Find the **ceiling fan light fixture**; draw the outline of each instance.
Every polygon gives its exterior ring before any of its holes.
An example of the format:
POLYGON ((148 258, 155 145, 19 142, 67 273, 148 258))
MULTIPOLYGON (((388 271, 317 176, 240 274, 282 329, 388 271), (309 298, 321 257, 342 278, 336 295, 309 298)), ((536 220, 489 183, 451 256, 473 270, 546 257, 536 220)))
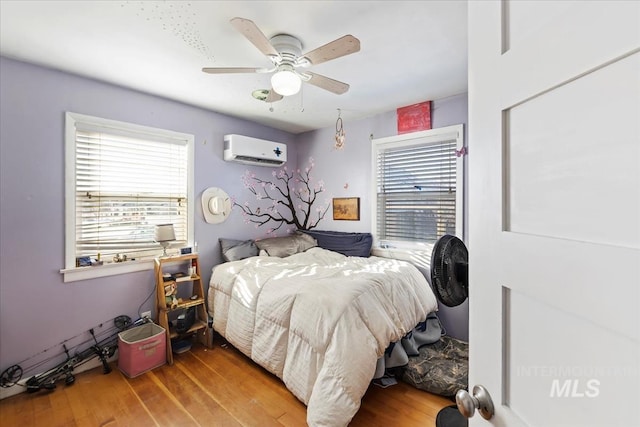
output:
POLYGON ((281 69, 274 74, 271 78, 271 82, 273 90, 277 93, 283 96, 288 96, 293 95, 299 92, 302 83, 301 79, 294 71, 287 69, 281 69))
POLYGON ((282 100, 284 96, 296 95, 300 90, 303 82, 305 82, 338 95, 345 93, 350 89, 348 84, 315 73, 298 71, 298 67, 308 67, 358 52, 360 48, 360 41, 352 35, 346 35, 317 48, 302 54, 302 44, 299 39, 291 35, 283 33, 277 34, 268 39, 252 20, 239 17, 231 19, 232 25, 263 54, 273 62, 275 68, 271 69, 248 67, 204 67, 202 71, 211 74, 260 73, 276 73, 271 76, 272 87, 265 96, 262 92, 252 94, 255 98, 270 103, 282 100))

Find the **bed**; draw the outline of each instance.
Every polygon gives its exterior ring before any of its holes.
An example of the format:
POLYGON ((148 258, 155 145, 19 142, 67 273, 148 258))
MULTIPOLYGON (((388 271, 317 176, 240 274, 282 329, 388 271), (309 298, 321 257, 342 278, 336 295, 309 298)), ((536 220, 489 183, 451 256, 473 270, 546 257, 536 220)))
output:
MULTIPOLYGON (((423 275, 411 263, 379 257, 351 256, 317 245, 322 240, 299 232, 292 236, 255 241, 244 241, 225 252, 225 242, 221 241, 226 262, 214 267, 208 293, 208 306, 214 329, 230 343, 254 361, 281 379, 289 390, 307 406, 307 421, 310 426, 346 426, 360 407, 360 402, 375 374, 377 362, 391 343, 398 341, 437 309, 436 299, 423 275)), ((348 251, 358 246, 350 244, 348 251)))

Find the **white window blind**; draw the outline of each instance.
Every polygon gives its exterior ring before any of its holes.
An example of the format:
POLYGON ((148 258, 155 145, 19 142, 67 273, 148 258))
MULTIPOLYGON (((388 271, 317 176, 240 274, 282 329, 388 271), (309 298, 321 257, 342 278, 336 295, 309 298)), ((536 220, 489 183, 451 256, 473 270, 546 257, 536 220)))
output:
POLYGON ((374 172, 376 207, 374 224, 377 240, 381 242, 434 242, 444 234, 461 235, 461 213, 460 175, 462 170, 460 157, 456 156, 456 150, 462 146, 461 125, 460 132, 427 131, 418 135, 401 136, 383 140, 374 145, 374 172))
MULTIPOLYGON (((176 239, 175 246, 185 246, 189 240, 190 194, 189 184, 190 178, 190 135, 167 132, 153 132, 139 126, 97 119, 93 120, 67 119, 67 126, 72 125, 72 129, 67 129, 68 137, 72 134, 73 144, 73 177, 67 176, 67 186, 72 178, 74 200, 71 216, 67 215, 67 227, 72 226, 74 233, 73 248, 67 247, 67 255, 73 255, 73 259, 83 256, 98 257, 109 260, 116 254, 126 254, 128 259, 159 254, 163 250, 155 240, 155 225, 170 223, 174 225, 176 239)), ((71 260, 67 256, 67 269, 71 260)))

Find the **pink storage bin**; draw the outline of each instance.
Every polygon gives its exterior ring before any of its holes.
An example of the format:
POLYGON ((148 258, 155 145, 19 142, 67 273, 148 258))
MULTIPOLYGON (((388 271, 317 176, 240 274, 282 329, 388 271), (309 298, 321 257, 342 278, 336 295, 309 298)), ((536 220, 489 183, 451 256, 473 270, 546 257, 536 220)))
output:
POLYGON ((166 364, 166 333, 165 329, 153 323, 148 323, 122 332, 118 334, 118 367, 128 378, 133 378, 142 374, 147 371, 166 364))

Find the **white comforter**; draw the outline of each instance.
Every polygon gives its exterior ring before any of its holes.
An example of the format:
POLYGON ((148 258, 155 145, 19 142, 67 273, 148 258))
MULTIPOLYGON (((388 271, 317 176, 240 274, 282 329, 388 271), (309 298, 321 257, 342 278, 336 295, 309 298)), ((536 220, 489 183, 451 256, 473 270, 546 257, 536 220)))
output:
POLYGON ((346 257, 338 253, 318 248, 284 258, 255 257, 214 266, 208 297, 208 307, 214 320, 213 327, 238 349, 269 371, 281 378, 289 390, 307 406, 307 421, 310 426, 346 426, 355 414, 374 374, 376 362, 390 342, 398 341, 429 313, 437 310, 436 299, 423 275, 412 265, 403 261, 374 257, 368 258, 346 257))

